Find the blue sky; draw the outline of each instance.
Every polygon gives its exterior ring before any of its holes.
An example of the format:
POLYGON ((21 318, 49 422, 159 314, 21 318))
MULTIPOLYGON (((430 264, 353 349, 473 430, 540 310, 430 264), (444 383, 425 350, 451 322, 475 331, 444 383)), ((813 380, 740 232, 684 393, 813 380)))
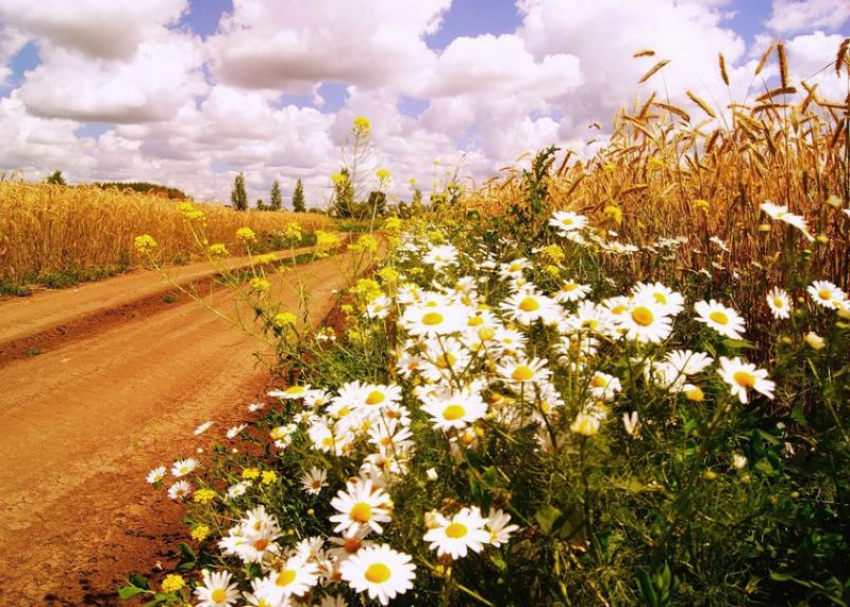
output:
MULTIPOLYGON (((826 70, 843 36, 850 35, 850 2, 839 0, 518 0, 523 10, 509 0, 214 0, 82 0, 69 12, 65 0, 0 0, 0 131, 7 143, 0 152, 0 170, 17 170, 36 177, 61 167, 72 180, 114 179, 163 181, 200 197, 224 198, 235 171, 244 171, 250 187, 263 191, 274 180, 304 179, 310 195, 320 198, 328 189, 328 175, 337 169, 351 119, 367 114, 374 124, 374 161, 398 176, 393 191, 403 197, 410 177, 430 183, 442 167, 456 167, 481 180, 525 153, 554 143, 581 152, 590 122, 603 123, 603 135, 619 106, 649 93, 656 83, 636 84, 648 61, 632 59, 633 52, 649 46, 672 63, 662 72, 668 95, 687 106, 686 90, 695 90, 706 99, 742 99, 753 88, 752 63, 771 41, 785 40, 795 77, 810 79, 825 94, 846 95, 846 87, 826 70), (718 78, 717 52, 725 54, 733 79, 728 91, 718 78), (235 25, 222 31, 223 15, 235 25)), ((772 60, 763 74, 770 79, 775 72, 772 60)))

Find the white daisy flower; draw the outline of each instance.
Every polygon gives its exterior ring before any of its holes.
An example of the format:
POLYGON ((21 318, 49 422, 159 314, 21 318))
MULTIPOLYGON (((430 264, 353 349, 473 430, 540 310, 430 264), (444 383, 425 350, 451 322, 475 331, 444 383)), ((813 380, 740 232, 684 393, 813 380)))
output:
POLYGON ((531 285, 526 285, 502 303, 500 307, 508 318, 524 326, 528 326, 539 320, 548 325, 555 323, 561 317, 561 310, 552 299, 540 293, 531 285))
POLYGON ((491 507, 488 518, 486 522, 486 526, 490 536, 489 543, 494 547, 498 548, 510 541, 511 535, 520 528, 516 525, 509 524, 511 519, 510 515, 504 512, 500 509, 495 509, 491 507))
POLYGON ((621 383, 619 379, 612 375, 597 371, 593 373, 589 383, 588 389, 590 393, 594 398, 609 402, 613 400, 618 392, 622 390, 621 383))
POLYGON ((256 597, 267 602, 272 605, 287 605, 289 596, 303 596, 318 583, 318 566, 314 563, 308 561, 301 556, 295 556, 289 558, 280 570, 271 572, 267 577, 262 579, 255 591, 256 597))
POLYGON ((663 306, 652 299, 643 299, 630 302, 626 312, 616 317, 625 333, 626 338, 643 343, 657 343, 666 339, 672 333, 672 323, 663 306))
POLYGON ((664 313, 674 316, 680 313, 684 307, 684 298, 681 294, 658 282, 651 284, 646 284, 641 282, 634 286, 632 293, 635 300, 651 299, 660 305, 664 313))
POLYGON ((229 428, 226 434, 226 439, 233 439, 248 426, 243 423, 229 428))
POLYGON ((163 466, 159 466, 149 472, 146 478, 146 482, 150 484, 154 484, 160 482, 164 477, 166 473, 166 468, 163 466))
POLYGON ((639 415, 637 411, 623 413, 623 422, 626 433, 632 437, 637 439, 641 439, 639 415))
POLYGON ((470 549, 477 553, 483 549, 484 545, 490 542, 490 534, 485 528, 486 521, 482 518, 478 507, 464 508, 450 519, 440 514, 436 516, 437 526, 426 532, 423 540, 430 543, 430 548, 437 551, 438 556, 449 555, 454 559, 465 557, 470 549))
POLYGON ((456 265, 458 260, 458 251, 453 245, 448 244, 435 246, 422 257, 422 262, 428 265, 433 266, 436 271, 452 265, 456 265))
POLYGON ((675 350, 670 352, 665 356, 665 360, 679 373, 688 376, 698 374, 713 363, 714 359, 706 353, 702 352, 694 352, 690 350, 675 350))
POLYGON ((186 480, 176 482, 169 487, 168 492, 168 497, 173 500, 183 500, 190 495, 193 489, 192 485, 186 480))
POLYGON ((466 316, 464 309, 456 305, 445 305, 441 306, 410 306, 405 310, 400 322, 411 335, 418 336, 427 336, 446 335, 463 330, 466 316))
POLYGON ((582 284, 572 280, 567 280, 561 287, 555 295, 554 298, 558 303, 564 304, 581 300, 585 298, 592 290, 590 285, 582 284))
POLYGON ((194 589, 194 594, 199 600, 196 607, 231 607, 240 598, 240 594, 237 583, 231 583, 232 575, 227 571, 211 572, 205 569, 202 572, 202 584, 194 589))
POLYGON ((831 309, 838 309, 842 308, 847 297, 843 291, 833 283, 828 281, 816 281, 806 289, 812 299, 820 306, 831 309))
POLYGON ((741 403, 748 403, 748 390, 754 390, 772 400, 775 383, 767 378, 768 374, 767 370, 757 369, 754 364, 746 362, 739 358, 730 359, 725 357, 720 357, 720 368, 718 372, 721 377, 730 387, 731 396, 738 396, 741 403))
POLYGON ((788 319, 792 308, 790 297, 786 291, 777 287, 773 287, 768 293, 766 297, 766 301, 773 316, 777 319, 788 319))
POLYGON ((547 381, 552 372, 546 366, 545 362, 539 358, 525 359, 511 359, 500 363, 497 367, 497 373, 501 378, 510 383, 522 384, 526 383, 531 384, 547 381))
POLYGON ((171 474, 176 477, 182 477, 187 475, 194 471, 198 467, 199 463, 195 458, 188 458, 183 460, 179 460, 174 463, 171 469, 171 474))
POLYGON ((563 235, 565 235, 570 232, 582 229, 587 225, 587 220, 585 216, 569 211, 557 211, 549 221, 549 225, 553 227, 563 235))
POLYGON ((193 432, 194 436, 199 436, 208 430, 214 423, 213 421, 206 421, 197 427, 193 432))
POLYGON ((327 472, 323 469, 316 467, 312 467, 310 471, 305 473, 300 479, 303 489, 308 493, 317 496, 326 485, 327 472))
POLYGON ((432 397, 428 396, 423 397, 424 404, 421 409, 430 415, 435 428, 445 431, 452 429, 461 429, 485 416, 487 412, 487 405, 477 392, 468 390, 448 391, 432 397))
POLYGON ((388 495, 381 489, 375 488, 372 479, 366 480, 359 478, 352 482, 348 482, 346 491, 340 490, 335 498, 331 499, 331 504, 340 514, 329 517, 330 522, 338 523, 334 529, 337 533, 349 530, 356 532, 364 528, 368 528, 379 534, 383 532, 382 524, 391 521, 390 511, 391 501, 388 495))
POLYGON ((694 307, 698 316, 696 320, 707 325, 723 336, 732 339, 741 339, 745 330, 745 321, 734 309, 724 306, 713 299, 708 302, 702 301, 696 302, 694 307))
POLYGON ((361 593, 366 592, 371 599, 376 599, 383 605, 387 605, 391 599, 412 589, 415 576, 415 567, 409 555, 391 549, 387 544, 363 549, 340 565, 341 578, 348 583, 354 591, 361 593))
POLYGON ((330 542, 332 546, 328 552, 330 556, 340 562, 344 561, 356 554, 362 549, 374 545, 373 541, 365 539, 369 532, 369 528, 364 528, 357 532, 347 531, 340 537, 331 537, 330 542))

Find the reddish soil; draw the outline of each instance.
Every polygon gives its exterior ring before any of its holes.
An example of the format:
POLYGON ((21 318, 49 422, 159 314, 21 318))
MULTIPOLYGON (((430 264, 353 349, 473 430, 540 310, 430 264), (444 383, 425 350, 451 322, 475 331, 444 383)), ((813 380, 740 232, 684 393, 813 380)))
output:
MULTIPOLYGON (((119 605, 116 590, 131 572, 150 572, 168 560, 176 538, 185 538, 180 509, 144 482, 147 470, 191 454, 205 442, 194 437, 191 430, 208 419, 215 419, 219 433, 231 425, 251 418, 246 405, 262 397, 269 385, 269 375, 252 354, 264 345, 188 298, 165 297, 172 289, 157 273, 141 272, 70 290, 40 293, 28 299, 0 301, 0 413, 3 419, 0 452, 0 605, 119 605)), ((333 306, 333 292, 346 286, 340 266, 348 257, 344 255, 307 264, 275 281, 273 293, 287 310, 298 311, 296 273, 311 297, 309 323, 318 326, 333 306)), ((234 318, 251 319, 228 291, 214 291, 204 301, 234 318)), ((209 279, 210 269, 186 267, 179 270, 187 280, 209 279)))

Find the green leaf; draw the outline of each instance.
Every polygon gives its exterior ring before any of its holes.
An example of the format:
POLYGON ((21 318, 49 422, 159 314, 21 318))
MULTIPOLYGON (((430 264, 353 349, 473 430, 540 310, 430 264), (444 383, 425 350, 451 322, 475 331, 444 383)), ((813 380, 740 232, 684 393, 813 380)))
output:
POLYGON ((757 347, 752 343, 745 340, 741 340, 725 339, 722 343, 728 348, 733 350, 738 349, 754 349, 757 347))
POLYGON ((659 600, 652 581, 649 574, 646 570, 639 569, 636 575, 637 582, 643 596, 647 604, 651 607, 659 607, 659 600))
POLYGON ((118 593, 119 599, 125 600, 129 599, 139 594, 150 592, 148 590, 134 586, 126 586, 119 589, 118 593))
POLYGON ((548 535, 552 530, 553 526, 556 521, 562 514, 561 510, 549 504, 543 504, 535 514, 535 518, 539 524, 543 533, 548 535))
POLYGON ((755 430, 761 438, 773 445, 779 445, 781 441, 779 439, 765 431, 760 429, 755 430))
POLYGON ((141 575, 136 573, 131 575, 128 580, 130 584, 136 587, 146 590, 150 590, 149 582, 145 577, 141 575))

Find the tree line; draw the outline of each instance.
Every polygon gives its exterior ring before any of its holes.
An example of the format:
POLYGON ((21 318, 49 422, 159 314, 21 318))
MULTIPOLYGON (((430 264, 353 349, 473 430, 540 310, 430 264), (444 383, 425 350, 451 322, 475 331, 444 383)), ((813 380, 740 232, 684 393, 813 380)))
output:
MULTIPOLYGON (((234 209, 240 211, 245 211, 249 209, 248 197, 245 185, 244 174, 240 172, 235 178, 233 187, 231 193, 231 204, 234 209)), ((267 203, 262 199, 257 199, 255 209, 262 211, 277 211, 282 210, 283 206, 282 201, 282 191, 279 181, 275 180, 272 185, 269 197, 269 202, 267 203)), ((298 178, 295 188, 293 192, 291 204, 293 212, 307 212, 306 203, 302 181, 298 178)))

